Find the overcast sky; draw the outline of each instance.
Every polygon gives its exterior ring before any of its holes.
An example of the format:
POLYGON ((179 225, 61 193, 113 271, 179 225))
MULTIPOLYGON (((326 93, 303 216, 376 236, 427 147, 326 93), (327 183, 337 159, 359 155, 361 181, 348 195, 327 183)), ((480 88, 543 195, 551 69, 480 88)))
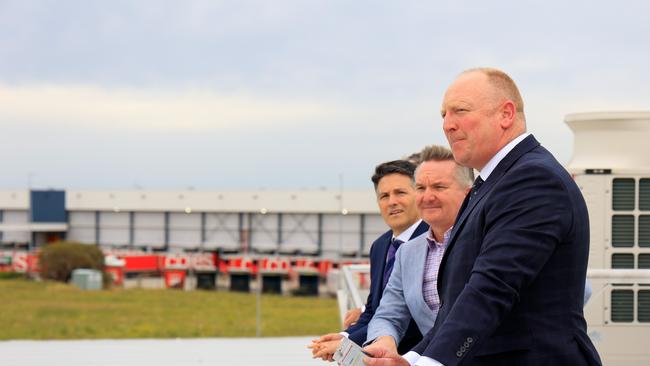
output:
POLYGON ((646 1, 386 1, 326 0, 134 1, 0 0, 0 189, 53 188, 131 190, 195 189, 200 190, 251 189, 307 189, 370 188, 369 178, 376 163, 405 156, 431 143, 446 143, 441 127, 440 104, 446 87, 463 69, 480 66, 499 67, 513 76, 525 99, 528 128, 563 163, 569 163, 573 150, 573 134, 563 121, 567 113, 618 110, 650 110, 650 3, 646 1))

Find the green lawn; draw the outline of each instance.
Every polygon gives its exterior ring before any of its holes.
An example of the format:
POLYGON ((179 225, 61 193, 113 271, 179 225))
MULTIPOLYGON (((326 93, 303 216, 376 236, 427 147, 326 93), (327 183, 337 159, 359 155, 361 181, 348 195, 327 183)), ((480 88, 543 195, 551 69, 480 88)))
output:
MULTIPOLYGON (((256 332, 256 298, 254 294, 244 294, 219 291, 137 290, 116 289, 92 292, 80 290, 70 285, 50 282, 35 282, 24 280, 6 279, 0 281, 0 340, 15 339, 171 338, 176 337, 253 337, 256 332)), ((262 336, 290 336, 322 334, 338 330, 339 322, 336 301, 332 299, 263 295, 262 300, 262 336)))

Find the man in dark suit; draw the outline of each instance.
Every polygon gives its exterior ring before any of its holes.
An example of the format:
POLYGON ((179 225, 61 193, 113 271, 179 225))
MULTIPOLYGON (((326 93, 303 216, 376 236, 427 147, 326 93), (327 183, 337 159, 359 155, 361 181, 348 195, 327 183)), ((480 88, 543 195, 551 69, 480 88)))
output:
POLYGON ((449 365, 600 365, 601 361, 587 334, 582 309, 589 245, 589 227, 587 210, 583 197, 570 175, 526 130, 523 102, 516 85, 508 75, 496 69, 473 69, 462 73, 446 92, 442 106, 443 128, 458 163, 479 170, 480 174, 460 210, 439 270, 438 283, 441 305, 434 327, 414 349, 402 358, 380 349, 371 350, 374 358, 365 358, 366 365, 449 365))
MULTIPOLYGON (((392 270, 397 249, 401 244, 424 233, 428 230, 428 225, 419 219, 415 201, 414 178, 415 164, 404 160, 398 160, 381 164, 376 167, 372 180, 374 185, 378 204, 382 218, 391 229, 374 241, 370 250, 371 287, 364 310, 357 321, 342 332, 327 334, 314 341, 310 347, 314 356, 330 361, 342 337, 347 337, 360 345, 366 340, 367 326, 379 305, 382 294, 392 270)), ((404 352, 409 350, 421 340, 422 336, 415 323, 411 321, 405 336, 398 348, 404 352)))

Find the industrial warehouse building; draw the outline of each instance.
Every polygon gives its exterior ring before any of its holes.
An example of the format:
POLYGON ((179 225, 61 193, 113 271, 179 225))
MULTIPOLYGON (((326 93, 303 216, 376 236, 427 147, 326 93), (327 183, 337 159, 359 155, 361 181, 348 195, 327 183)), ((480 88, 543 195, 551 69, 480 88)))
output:
POLYGON ((218 250, 223 253, 251 253, 317 256, 328 258, 367 256, 373 240, 388 229, 378 212, 374 191, 240 191, 216 192, 180 191, 176 192, 139 191, 16 190, 12 191, 0 191, 0 241, 3 246, 35 248, 60 239, 100 245, 103 249, 139 249, 147 251, 189 252, 218 250))

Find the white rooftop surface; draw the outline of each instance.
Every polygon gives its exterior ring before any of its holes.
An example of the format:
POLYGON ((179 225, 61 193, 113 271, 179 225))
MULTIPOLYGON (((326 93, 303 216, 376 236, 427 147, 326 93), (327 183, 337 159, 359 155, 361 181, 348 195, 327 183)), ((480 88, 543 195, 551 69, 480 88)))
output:
POLYGON ((37 341, 0 341, 0 364, 4 366, 33 366, 52 365, 75 366, 143 366, 147 365, 164 366, 191 366, 206 365, 221 366, 232 365, 251 366, 255 365, 276 366, 335 365, 319 360, 312 359, 310 350, 305 347, 314 337, 286 337, 282 338, 214 338, 161 340, 157 339, 105 340, 37 341))

